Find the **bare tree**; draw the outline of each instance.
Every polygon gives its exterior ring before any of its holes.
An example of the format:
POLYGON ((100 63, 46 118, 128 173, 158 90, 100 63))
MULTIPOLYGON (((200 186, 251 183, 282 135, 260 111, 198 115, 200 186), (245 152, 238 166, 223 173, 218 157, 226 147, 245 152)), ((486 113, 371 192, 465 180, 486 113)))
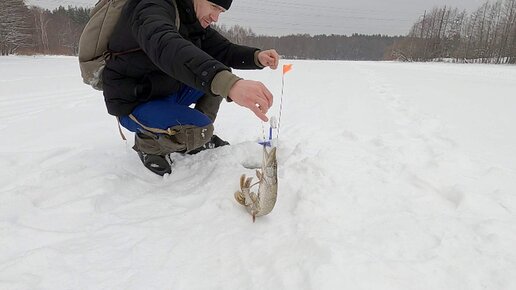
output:
POLYGON ((497 24, 500 17, 501 7, 501 1, 498 1, 489 5, 488 10, 486 21, 484 28, 485 32, 485 40, 483 44, 485 51, 485 57, 489 60, 491 60, 495 54, 494 47, 496 43, 497 31, 497 24))
POLYGON ((34 20, 35 26, 36 50, 41 53, 48 54, 50 53, 49 45, 48 32, 48 25, 50 21, 48 11, 38 7, 34 7, 31 9, 34 20))
POLYGON ((406 40, 400 40, 392 46, 397 55, 403 55, 402 59, 424 61, 445 58, 452 58, 458 61, 472 62, 501 63, 516 63, 516 0, 498 0, 492 3, 488 1, 468 16, 465 11, 461 12, 446 6, 442 8, 435 8, 429 13, 425 12, 420 20, 414 24, 406 40))
POLYGON ((0 3, 0 51, 2 55, 14 54, 19 48, 27 45, 30 39, 29 28, 27 20, 28 11, 22 0, 3 0, 0 3))
POLYGON ((510 34, 512 38, 512 41, 510 45, 509 54, 509 58, 508 62, 512 64, 516 64, 516 19, 513 19, 512 26, 511 34, 510 34))
POLYGON ((507 0, 504 4, 504 22, 503 29, 502 38, 500 46, 498 59, 498 63, 507 62, 509 61, 509 53, 513 50, 512 46, 514 42, 512 38, 512 32, 513 28, 516 24, 516 0, 507 0))

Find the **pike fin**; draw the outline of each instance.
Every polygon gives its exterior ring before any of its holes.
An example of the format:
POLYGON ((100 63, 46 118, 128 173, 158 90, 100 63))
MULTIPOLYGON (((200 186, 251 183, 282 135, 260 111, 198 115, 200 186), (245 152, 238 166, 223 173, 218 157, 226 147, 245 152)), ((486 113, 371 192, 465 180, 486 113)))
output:
POLYGON ((234 196, 237 202, 242 205, 245 206, 245 198, 242 193, 243 192, 238 191, 236 192, 235 192, 234 196))
POLYGON ((263 177, 262 173, 258 170, 256 170, 256 174, 257 178, 261 181, 263 177))
POLYGON ((245 184, 246 175, 244 173, 240 178, 240 188, 243 189, 245 184))

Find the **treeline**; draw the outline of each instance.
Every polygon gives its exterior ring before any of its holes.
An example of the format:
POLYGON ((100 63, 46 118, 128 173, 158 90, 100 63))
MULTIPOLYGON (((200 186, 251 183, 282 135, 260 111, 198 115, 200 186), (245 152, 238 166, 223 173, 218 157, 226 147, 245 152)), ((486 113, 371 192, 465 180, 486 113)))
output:
POLYGON ((22 0, 1 0, 0 5, 0 51, 1 55, 18 54, 43 54, 76 55, 78 52, 78 42, 82 31, 89 18, 89 9, 73 7, 64 8, 60 7, 51 11, 35 7, 27 7, 22 0))
MULTIPOLYGON (((15 54, 44 54, 77 55, 80 35, 89 18, 90 9, 73 7, 60 7, 51 11, 37 7, 27 7, 22 0, 0 0, 0 50, 2 55, 15 54)), ((401 37, 393 37, 378 35, 361 35, 355 34, 351 36, 335 35, 321 35, 311 36, 307 34, 275 37, 257 35, 249 29, 245 29, 239 26, 235 26, 230 28, 216 27, 224 35, 236 43, 264 48, 276 48, 284 57, 298 59, 358 60, 383 60, 386 48, 390 46, 401 37)))
MULTIPOLYGON (((448 59, 459 62, 516 63, 516 0, 498 0, 494 2, 487 2, 471 14, 446 6, 424 13, 412 27, 409 34, 403 37, 397 37, 378 35, 314 35, 302 34, 277 37, 257 35, 250 29, 237 26, 229 28, 222 26, 214 26, 230 40, 236 43, 263 48, 276 48, 285 58, 300 59, 352 60, 372 60, 395 59, 410 61, 430 61, 448 59)), ((79 7, 60 7, 51 11, 37 7, 27 7, 22 0, 0 0, 0 54, 46 54, 77 55, 80 35, 89 18, 90 9, 79 7)))
POLYGON ((231 41, 245 45, 266 48, 274 48, 281 52, 284 57, 294 59, 342 60, 380 60, 384 59, 386 50, 403 37, 397 37, 378 35, 368 35, 354 34, 350 36, 342 35, 318 35, 312 36, 305 34, 292 35, 277 37, 257 35, 250 30, 237 25, 228 29, 224 26, 215 26, 215 28, 231 41))
POLYGON ((494 2, 487 2, 471 14, 449 7, 435 8, 430 13, 425 12, 413 26, 406 38, 398 40, 391 49, 392 55, 396 58, 408 61, 424 61, 448 59, 459 62, 506 63, 516 64, 516 0, 501 0, 494 2))

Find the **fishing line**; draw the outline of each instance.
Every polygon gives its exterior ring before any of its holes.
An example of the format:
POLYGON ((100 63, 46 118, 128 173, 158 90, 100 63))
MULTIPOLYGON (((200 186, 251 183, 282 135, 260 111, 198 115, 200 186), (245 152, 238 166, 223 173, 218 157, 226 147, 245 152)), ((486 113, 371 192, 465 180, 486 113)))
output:
POLYGON ((285 82, 285 74, 289 72, 292 68, 292 64, 283 65, 282 81, 280 100, 279 114, 279 118, 277 121, 274 115, 269 120, 269 137, 267 141, 265 131, 264 122, 261 122, 262 132, 262 137, 263 141, 258 143, 264 146, 272 147, 273 128, 277 130, 277 136, 276 138, 279 144, 280 131, 280 127, 283 107, 283 102, 285 82))
POLYGON ((292 68, 292 64, 286 64, 288 65, 283 65, 282 82, 281 92, 280 101, 279 117, 277 125, 277 137, 279 143, 280 129, 281 119, 282 115, 283 103, 284 92, 285 82, 285 74, 289 72, 292 68))

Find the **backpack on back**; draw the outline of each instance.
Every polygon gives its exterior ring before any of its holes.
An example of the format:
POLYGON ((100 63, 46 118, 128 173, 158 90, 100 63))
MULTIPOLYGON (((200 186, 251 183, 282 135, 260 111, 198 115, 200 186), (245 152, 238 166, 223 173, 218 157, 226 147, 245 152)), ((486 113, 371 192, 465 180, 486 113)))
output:
POLYGON ((128 0, 100 0, 91 11, 90 18, 81 35, 79 42, 79 62, 81 73, 84 83, 90 85, 95 89, 102 90, 102 71, 105 67, 106 61, 109 56, 108 47, 108 41, 120 17, 122 9, 128 0))
MULTIPOLYGON (((81 35, 79 42, 79 62, 81 73, 84 83, 93 87, 94 89, 102 91, 103 87, 102 78, 102 72, 106 64, 106 60, 113 55, 119 55, 142 50, 137 48, 122 52, 112 52, 108 51, 108 42, 120 17, 123 8, 128 0, 100 0, 92 10, 90 14, 90 19, 86 25, 81 35)), ((179 15, 175 1, 172 1, 175 8, 177 17, 175 23, 178 30, 179 28, 179 15)))

